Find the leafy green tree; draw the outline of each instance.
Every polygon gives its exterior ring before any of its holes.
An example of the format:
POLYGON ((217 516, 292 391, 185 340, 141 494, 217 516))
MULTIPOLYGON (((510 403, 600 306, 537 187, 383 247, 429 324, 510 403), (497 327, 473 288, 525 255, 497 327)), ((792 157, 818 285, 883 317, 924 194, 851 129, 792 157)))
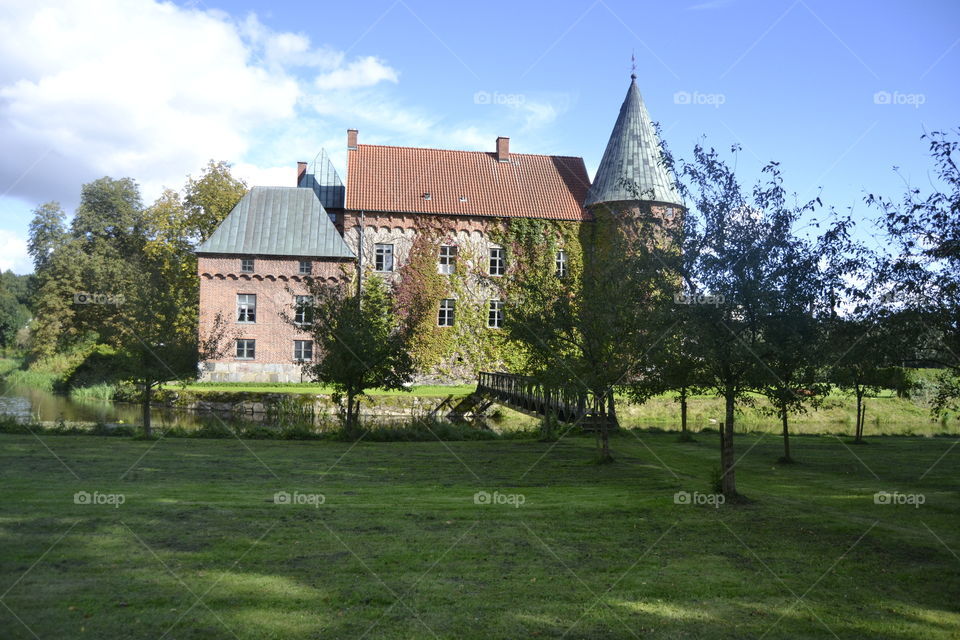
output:
POLYGON ((879 391, 887 379, 885 368, 891 365, 884 352, 889 336, 876 313, 867 308, 861 308, 846 315, 831 318, 827 324, 829 353, 840 354, 829 368, 829 380, 840 388, 852 394, 856 402, 854 443, 863 444, 866 409, 864 398, 879 391))
POLYGON ((304 370, 313 380, 330 385, 346 399, 345 426, 348 433, 354 433, 358 427, 361 402, 366 390, 376 388, 401 390, 412 380, 414 364, 411 352, 413 329, 419 319, 407 314, 401 317, 386 282, 380 276, 367 277, 359 298, 346 283, 334 285, 312 280, 308 285, 311 302, 306 303, 303 310, 312 321, 309 328, 316 347, 315 361, 304 364, 304 370))
POLYGON ((926 192, 910 185, 898 202, 872 193, 866 197, 867 203, 880 208, 882 225, 896 249, 884 261, 882 278, 891 285, 888 300, 893 311, 909 312, 903 316, 913 320, 904 326, 905 334, 915 338, 913 358, 943 368, 940 384, 941 393, 933 405, 935 414, 960 407, 960 282, 960 169, 956 163, 960 148, 960 128, 952 131, 935 131, 925 135, 934 167, 930 190, 926 192))
POLYGON ((638 384, 649 376, 652 348, 665 335, 664 316, 675 280, 670 265, 678 251, 667 240, 662 218, 640 214, 624 216, 607 209, 595 212, 595 221, 581 227, 581 245, 584 251, 582 274, 556 278, 553 251, 536 251, 536 247, 544 242, 543 236, 529 238, 517 248, 521 255, 512 262, 517 265, 505 285, 504 298, 508 303, 504 326, 514 340, 526 345, 532 374, 548 386, 591 396, 596 404, 595 411, 609 416, 597 426, 599 458, 602 462, 613 460, 609 443, 610 430, 616 426, 615 389, 638 384))
POLYGON ((705 383, 724 399, 725 412, 721 432, 720 490, 730 500, 738 495, 735 482, 734 425, 738 403, 749 402, 749 393, 768 384, 774 376, 762 358, 767 319, 785 296, 777 291, 778 277, 790 271, 784 259, 793 240, 792 229, 801 215, 812 209, 814 202, 789 207, 779 166, 773 162, 763 168, 763 177, 748 196, 741 187, 733 168, 724 161, 718 152, 697 144, 691 160, 675 162, 669 152, 664 153, 666 163, 678 176, 678 187, 691 209, 684 226, 683 249, 689 266, 684 269, 685 290, 679 299, 689 306, 689 326, 696 354, 704 364, 705 383))
POLYGON ((30 284, 31 276, 18 276, 9 270, 0 275, 0 348, 9 349, 15 346, 19 334, 27 325, 31 318, 31 313, 28 305, 30 294, 30 284))
POLYGON ((140 278, 135 287, 128 289, 124 299, 118 306, 118 330, 115 341, 116 354, 114 358, 117 378, 131 382, 139 389, 144 435, 149 438, 152 434, 151 407, 154 390, 164 383, 196 379, 198 362, 223 357, 229 345, 226 320, 221 316, 216 317, 208 334, 199 337, 193 309, 184 309, 176 287, 177 283, 170 279, 172 272, 157 258, 147 257, 138 264, 140 278))
POLYGON ((67 233, 66 228, 66 214, 57 202, 48 202, 34 209, 29 229, 28 252, 34 263, 35 272, 39 274, 47 265, 53 252, 61 246, 65 241, 67 233))
POLYGON ((189 176, 183 191, 183 204, 186 214, 184 221, 183 238, 198 246, 210 236, 248 190, 246 182, 233 177, 228 162, 210 160, 198 179, 189 176))

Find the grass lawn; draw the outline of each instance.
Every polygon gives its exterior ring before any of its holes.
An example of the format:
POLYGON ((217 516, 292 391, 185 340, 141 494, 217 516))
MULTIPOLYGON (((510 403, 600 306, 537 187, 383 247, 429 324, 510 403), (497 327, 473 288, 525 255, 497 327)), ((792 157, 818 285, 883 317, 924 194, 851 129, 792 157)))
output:
POLYGON ((960 449, 952 438, 882 437, 855 448, 833 437, 799 436, 793 442, 797 465, 777 466, 781 443, 774 435, 738 435, 738 481, 750 504, 713 506, 674 503, 676 491, 709 492, 711 470, 717 465, 716 434, 698 434, 696 443, 678 443, 675 434, 625 433, 614 438, 615 464, 595 466, 593 439, 568 437, 555 444, 526 441, 403 443, 347 443, 169 439, 154 443, 120 438, 0 435, 0 595, 0 638, 516 638, 960 638, 960 449), (76 491, 123 495, 123 505, 74 503, 76 491), (273 503, 277 491, 325 496, 323 505, 273 503), (924 498, 924 505, 874 504, 877 490, 924 498), (496 492, 506 504, 474 504, 477 491, 496 492))

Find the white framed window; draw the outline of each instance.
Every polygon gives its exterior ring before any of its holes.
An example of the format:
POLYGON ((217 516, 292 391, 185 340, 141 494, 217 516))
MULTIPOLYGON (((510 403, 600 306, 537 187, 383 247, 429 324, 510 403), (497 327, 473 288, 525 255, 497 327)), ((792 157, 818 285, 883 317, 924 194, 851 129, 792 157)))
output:
POLYGON ((503 324, 503 302, 498 299, 489 299, 488 318, 487 328, 502 328, 503 324))
POLYGON ((237 294, 237 322, 246 323, 256 323, 256 294, 237 294))
POLYGON ((450 245, 441 245, 439 249, 439 274, 455 274, 457 257, 457 247, 450 245))
POLYGON ((313 269, 313 265, 312 261, 308 260, 299 260, 299 269, 298 271, 300 275, 308 275, 312 274, 313 269))
POLYGON ((241 359, 255 359, 255 339, 236 339, 236 358, 241 359))
POLYGON ((438 326, 445 327, 451 327, 454 325, 455 317, 455 299, 443 299, 440 303, 438 317, 438 326))
POLYGON ((489 275, 494 276, 501 276, 505 274, 505 250, 502 248, 491 248, 489 254, 489 275))
POLYGON ((244 258, 240 260, 241 264, 240 268, 241 272, 248 273, 252 273, 254 270, 254 259, 250 258, 244 258))
POLYGON ((313 300, 312 296, 306 295, 296 295, 294 302, 294 323, 298 325, 308 325, 312 323, 312 312, 313 300))
POLYGON ((293 340, 293 360, 299 362, 308 362, 313 360, 313 342, 310 340, 293 340))
POLYGON ((555 257, 556 269, 556 276, 559 278, 565 278, 568 272, 567 255, 564 250, 558 250, 555 257))
POLYGON ((375 270, 381 272, 392 272, 394 269, 394 244, 375 244, 375 270))

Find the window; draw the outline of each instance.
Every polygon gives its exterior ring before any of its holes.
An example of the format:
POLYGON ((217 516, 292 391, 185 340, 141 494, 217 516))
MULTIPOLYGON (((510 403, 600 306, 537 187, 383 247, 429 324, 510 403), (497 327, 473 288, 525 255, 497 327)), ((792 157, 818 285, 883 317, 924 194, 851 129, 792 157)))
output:
POLYGON ((256 294, 237 294, 237 322, 253 323, 256 322, 256 294))
POLYGON ((254 271, 254 260, 251 258, 241 259, 241 272, 250 273, 254 271))
POLYGON ((313 357, 313 342, 309 340, 294 340, 293 359, 298 362, 303 362, 312 361, 313 357))
POLYGON ((313 300, 312 296, 304 295, 299 295, 295 297, 294 323, 298 325, 308 325, 312 323, 312 306, 313 300))
POLYGON ((487 323, 488 328, 502 328, 503 324, 503 301, 496 299, 489 300, 488 324, 487 323))
POLYGON ((489 275, 496 276, 502 276, 505 272, 505 263, 504 248, 490 248, 489 267, 489 275))
POLYGON ((559 250, 556 254, 556 275, 558 278, 562 278, 566 277, 567 273, 567 256, 565 250, 559 250))
POLYGON ((457 254, 457 249, 455 246, 445 245, 441 245, 439 252, 439 274, 455 274, 457 254))
POLYGON ((299 274, 304 275, 308 275, 312 273, 312 261, 308 260, 299 260, 299 274))
POLYGON ((392 272, 394 267, 393 260, 394 245, 390 244, 375 244, 375 270, 382 272, 392 272))
POLYGON ((438 319, 438 325, 442 327, 451 327, 454 325, 455 313, 455 299, 443 299, 440 303, 438 319))
POLYGON ((255 359, 255 340, 251 339, 238 339, 236 342, 236 357, 239 359, 255 359))

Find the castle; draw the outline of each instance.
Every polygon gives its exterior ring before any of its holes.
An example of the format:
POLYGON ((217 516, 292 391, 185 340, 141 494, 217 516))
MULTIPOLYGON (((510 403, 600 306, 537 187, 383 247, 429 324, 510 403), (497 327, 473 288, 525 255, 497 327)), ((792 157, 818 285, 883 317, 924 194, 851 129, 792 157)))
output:
POLYGON ((443 291, 437 295, 433 349, 421 359, 428 363, 420 378, 442 381, 470 379, 478 369, 509 368, 509 358, 498 335, 503 321, 503 301, 498 298, 496 279, 510 277, 509 229, 526 220, 548 222, 558 241, 550 243, 556 276, 563 277, 576 265, 578 229, 604 216, 656 216, 671 220, 684 209, 671 177, 661 162, 656 133, 633 76, 592 185, 581 157, 511 153, 509 137, 498 137, 492 153, 358 144, 358 130, 347 130, 347 186, 343 184, 325 153, 312 166, 298 162, 295 187, 253 187, 197 251, 200 286, 200 333, 209 333, 219 313, 227 322, 232 344, 224 357, 201 363, 200 379, 210 381, 302 382, 302 363, 314 359, 314 346, 296 310, 297 297, 306 294, 308 278, 338 283, 357 274, 362 278, 377 274, 398 285, 406 277, 403 273, 427 232, 434 242, 428 247, 431 277, 442 276, 443 291))

